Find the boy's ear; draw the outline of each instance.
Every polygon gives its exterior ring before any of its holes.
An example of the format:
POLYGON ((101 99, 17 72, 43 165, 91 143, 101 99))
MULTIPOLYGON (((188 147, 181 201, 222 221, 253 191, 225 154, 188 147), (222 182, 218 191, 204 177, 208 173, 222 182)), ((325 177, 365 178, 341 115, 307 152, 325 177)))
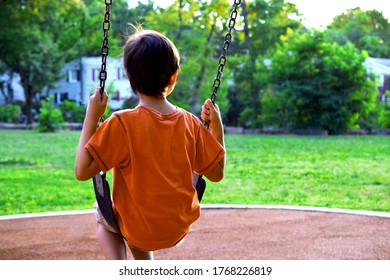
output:
POLYGON ((179 73, 179 70, 177 70, 171 77, 169 83, 171 85, 175 84, 179 73))

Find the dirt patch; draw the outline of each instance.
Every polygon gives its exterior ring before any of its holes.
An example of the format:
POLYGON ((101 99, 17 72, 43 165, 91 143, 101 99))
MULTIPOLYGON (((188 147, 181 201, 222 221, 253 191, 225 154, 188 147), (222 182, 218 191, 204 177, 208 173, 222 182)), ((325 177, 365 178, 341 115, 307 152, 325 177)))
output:
MULTIPOLYGON (((177 247, 155 252, 155 259, 214 260, 256 260, 260 259, 273 260, 372 260, 377 259, 390 260, 390 219, 386 218, 356 215, 302 211, 255 209, 203 209, 201 217, 193 226, 191 231, 182 243, 177 247)), ((0 260, 67 260, 72 259, 93 260, 104 259, 97 242, 95 221, 94 214, 82 214, 58 216, 0 220, 0 260)))

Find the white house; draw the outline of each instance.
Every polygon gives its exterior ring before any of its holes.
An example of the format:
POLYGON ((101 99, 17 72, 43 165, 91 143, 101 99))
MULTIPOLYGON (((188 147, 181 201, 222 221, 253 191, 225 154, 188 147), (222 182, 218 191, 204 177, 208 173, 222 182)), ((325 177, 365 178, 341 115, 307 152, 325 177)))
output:
MULTIPOLYGON (((84 57, 65 64, 63 70, 63 78, 59 80, 54 88, 50 89, 45 88, 42 93, 54 96, 56 104, 60 104, 65 100, 71 100, 83 105, 87 105, 89 100, 89 96, 94 92, 95 88, 100 86, 100 79, 101 57, 84 57)), ((105 88, 110 97, 109 105, 112 110, 121 109, 125 100, 135 96, 125 75, 121 58, 112 58, 108 57, 106 65, 107 77, 105 88)), ((11 82, 13 90, 13 101, 25 101, 24 93, 21 84, 20 78, 18 74, 14 74, 11 82)), ((3 88, 2 91, 7 92, 7 83, 10 79, 7 74, 0 75, 0 84, 3 88)), ((5 104, 5 97, 0 93, 0 104, 5 104)))
MULTIPOLYGON (((101 57, 83 57, 66 64, 63 69, 63 78, 59 80, 55 88, 48 91, 49 94, 54 96, 57 104, 59 104, 65 100, 72 100, 77 102, 78 104, 87 105, 89 97, 100 84, 99 78, 101 65, 101 57)), ((106 89, 110 97, 110 101, 109 106, 114 110, 122 108, 124 101, 135 96, 125 75, 122 63, 122 59, 109 57, 108 56, 106 66, 107 76, 106 85, 106 89)), ((366 66, 368 70, 376 75, 378 80, 379 100, 390 102, 390 96, 385 95, 386 90, 390 90, 390 59, 378 58, 370 58, 366 59, 366 66)), ((12 81, 13 92, 15 101, 25 101, 23 89, 20 83, 20 77, 14 73, 12 81)), ((7 83, 4 82, 9 80, 8 74, 0 75, 0 81, 1 91, 7 92, 7 83)), ((4 96, 0 93, 0 105, 5 103, 4 96)), ((46 94, 47 88, 44 92, 46 94)))
POLYGON ((2 104, 6 103, 6 97, 2 94, 3 92, 7 94, 8 96, 8 89, 10 83, 12 90, 13 97, 12 95, 12 101, 21 102, 25 101, 24 89, 23 88, 21 82, 20 75, 15 73, 12 75, 12 79, 8 73, 3 73, 5 74, 0 75, 0 83, 1 89, 0 100, 0 104, 2 104))
MULTIPOLYGON (((57 104, 59 104, 65 100, 75 100, 78 104, 87 105, 89 97, 100 84, 101 57, 83 57, 66 64, 63 69, 64 73, 62 79, 58 81, 56 88, 48 90, 49 95, 53 95, 57 104)), ((110 101, 109 106, 114 110, 122 108, 123 102, 133 96, 134 94, 130 86, 129 82, 124 73, 122 60, 118 58, 112 58, 108 57, 106 65, 107 77, 105 88, 110 96, 110 101)))
POLYGON ((380 100, 390 102, 390 96, 386 96, 385 92, 390 90, 390 59, 380 58, 375 58, 369 57, 366 61, 366 66, 369 71, 377 76, 377 81, 379 93, 379 98, 380 100))

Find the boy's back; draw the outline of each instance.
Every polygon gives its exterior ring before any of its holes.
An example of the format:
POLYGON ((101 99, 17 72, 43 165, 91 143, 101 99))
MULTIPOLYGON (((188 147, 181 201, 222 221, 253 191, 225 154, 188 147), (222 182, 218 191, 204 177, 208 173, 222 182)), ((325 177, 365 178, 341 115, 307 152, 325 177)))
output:
POLYGON ((86 147, 104 172, 113 168, 113 199, 117 213, 118 220, 122 233, 133 246, 148 251, 165 248, 173 246, 187 234, 192 223, 199 219, 200 209, 195 189, 192 185, 192 177, 194 171, 201 174, 212 169, 224 157, 224 149, 204 127, 195 116, 181 109, 177 110, 170 114, 162 114, 146 105, 141 104, 136 109, 117 112, 101 126, 89 141, 86 147))

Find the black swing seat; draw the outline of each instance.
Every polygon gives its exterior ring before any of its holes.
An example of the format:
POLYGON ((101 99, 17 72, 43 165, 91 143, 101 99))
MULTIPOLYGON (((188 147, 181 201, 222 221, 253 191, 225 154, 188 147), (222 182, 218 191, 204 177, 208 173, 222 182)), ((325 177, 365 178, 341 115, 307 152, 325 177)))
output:
POLYGON ((125 239, 121 232, 118 224, 112 207, 112 203, 110 191, 110 187, 108 181, 106 180, 106 176, 102 171, 92 178, 94 187, 96 200, 102 214, 105 219, 117 232, 119 234, 125 239))
POLYGON ((193 177, 192 185, 194 186, 197 192, 199 202, 201 202, 206 186, 206 182, 202 177, 202 176, 194 172, 193 177))

